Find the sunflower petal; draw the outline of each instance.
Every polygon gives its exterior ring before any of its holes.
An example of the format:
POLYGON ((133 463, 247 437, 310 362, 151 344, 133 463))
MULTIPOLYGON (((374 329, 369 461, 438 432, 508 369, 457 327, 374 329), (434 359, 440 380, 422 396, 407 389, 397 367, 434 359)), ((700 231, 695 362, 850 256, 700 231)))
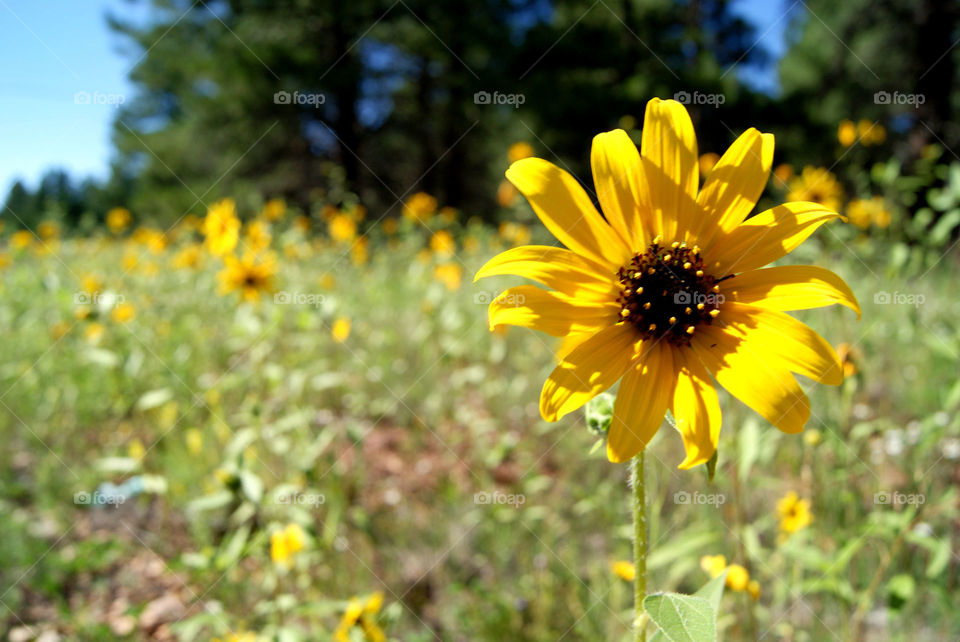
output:
POLYGON ((501 253, 490 259, 475 275, 474 281, 484 277, 511 274, 531 279, 548 287, 573 297, 585 296, 594 299, 616 298, 616 292, 612 272, 604 267, 569 250, 550 246, 520 246, 501 253))
POLYGON ((736 303, 724 303, 720 317, 728 324, 727 329, 744 340, 746 348, 763 357, 766 362, 829 385, 840 385, 843 380, 843 369, 835 350, 823 338, 807 325, 782 312, 736 303))
POLYGON ((716 390, 707 370, 691 350, 677 350, 675 354, 678 376, 672 402, 672 410, 676 423, 676 428, 681 435, 685 446, 686 458, 679 466, 680 469, 688 469, 707 462, 713 455, 717 448, 721 423, 721 411, 716 390))
POLYGON ((707 254, 709 268, 714 274, 721 275, 744 272, 762 267, 794 250, 822 224, 840 216, 818 204, 806 202, 790 202, 767 210, 745 221, 730 233, 719 235, 707 254))
POLYGON ((526 196, 534 211, 551 233, 569 249, 592 260, 618 267, 629 258, 629 250, 619 236, 603 219, 580 184, 568 173, 545 160, 536 158, 528 158, 512 163, 505 176, 526 196))
POLYGON ((597 330, 618 320, 619 306, 614 302, 605 303, 593 301, 576 300, 562 294, 545 290, 536 286, 526 285, 510 288, 503 291, 491 302, 488 309, 490 331, 502 325, 512 325, 541 331, 553 336, 561 337, 571 333, 597 330))
POLYGON ((623 130, 619 129, 594 136, 591 154, 591 164, 597 196, 606 219, 630 248, 646 247, 647 243, 639 205, 639 186, 643 182, 641 161, 639 152, 627 133, 623 130))
POLYGON ((583 405, 598 394, 612 386, 623 374, 637 355, 637 349, 640 339, 632 326, 624 324, 609 325, 577 347, 558 365, 545 382, 541 393, 540 406, 541 414, 546 421, 555 421, 583 405))
POLYGON ((858 301, 850 288, 838 275, 822 267, 801 265, 773 267, 745 272, 721 284, 721 293, 727 300, 754 305, 765 309, 783 311, 800 310, 839 304, 849 307, 860 317, 861 311, 858 301))
POLYGON ((697 237, 701 245, 707 247, 716 232, 730 232, 743 222, 755 206, 767 183, 772 163, 774 148, 773 134, 762 134, 753 127, 742 133, 727 150, 707 177, 697 199, 703 218, 697 237))
POLYGON ((608 434, 607 447, 608 458, 611 462, 620 463, 628 460, 644 449, 659 429, 673 394, 676 377, 671 347, 660 341, 641 344, 641 357, 628 369, 621 382, 613 409, 613 415, 608 434))
POLYGON ((705 326, 702 330, 698 327, 691 343, 702 362, 724 388, 783 432, 796 433, 802 430, 810 415, 809 401, 792 374, 785 368, 768 362, 765 356, 748 347, 743 339, 716 326, 705 326))
POLYGON ((697 143, 692 123, 684 106, 679 102, 654 98, 647 103, 642 132, 641 149, 643 172, 647 185, 652 213, 653 235, 661 234, 668 243, 670 239, 683 240, 697 214, 696 202, 699 177, 697 143))

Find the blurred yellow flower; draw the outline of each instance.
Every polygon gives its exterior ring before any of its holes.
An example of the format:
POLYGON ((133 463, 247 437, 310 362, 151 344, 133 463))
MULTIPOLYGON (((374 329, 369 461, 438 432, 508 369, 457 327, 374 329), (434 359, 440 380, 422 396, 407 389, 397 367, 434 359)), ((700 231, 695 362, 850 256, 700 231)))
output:
POLYGON ((341 213, 330 218, 327 224, 329 236, 335 241, 341 243, 346 243, 351 241, 356 237, 357 225, 350 215, 341 213))
POLYGON ((352 263, 356 266, 361 266, 366 264, 369 259, 369 242, 367 237, 361 236, 355 241, 350 250, 352 263))
POLYGON ((801 175, 794 177, 789 183, 789 191, 786 197, 788 201, 812 202, 821 205, 827 209, 837 211, 842 207, 843 189, 833 173, 824 168, 817 168, 807 165, 802 171, 801 175))
POLYGON ((127 456, 132 459, 138 460, 142 460, 146 454, 146 450, 142 442, 138 439, 134 438, 128 445, 127 450, 127 456))
POLYGON ((534 156, 535 152, 534 148, 528 142, 516 142, 509 147, 508 152, 508 158, 511 163, 534 156))
POLYGON ((393 217, 391 217, 383 220, 382 224, 383 232, 389 236, 395 235, 399 229, 399 225, 397 219, 393 217))
POLYGON ((861 139, 861 142, 865 145, 877 145, 883 143, 886 139, 886 130, 880 123, 870 121, 866 119, 862 119, 856 124, 857 132, 861 139))
POLYGON ((188 451, 193 455, 198 455, 203 450, 203 434, 198 428, 189 428, 185 433, 185 441, 188 451))
POLYGON ((97 275, 91 274, 85 274, 81 279, 81 288, 83 293, 92 296, 102 291, 103 289, 103 284, 101 280, 97 275))
POLYGON ((463 240, 463 245, 464 251, 468 253, 472 253, 477 252, 480 248, 480 240, 473 236, 468 236, 463 240))
POLYGON ((448 230, 440 230, 432 235, 429 243, 431 249, 437 254, 444 257, 451 257, 456 251, 456 242, 448 230))
POLYGON ((836 351, 842 365, 844 376, 849 377, 856 375, 858 372, 858 368, 857 364, 861 355, 850 343, 842 343, 836 346, 836 351))
POLYGON ((311 220, 308 216, 300 215, 295 218, 293 222, 293 227, 298 230, 304 233, 308 232, 312 226, 311 220))
POLYGON ((885 199, 881 196, 874 196, 869 199, 859 199, 851 201, 847 208, 846 213, 850 222, 862 229, 868 229, 872 224, 882 229, 888 227, 892 219, 889 209, 887 208, 885 199))
POLYGON ((331 290, 335 288, 337 284, 336 279, 333 275, 328 272, 324 272, 320 277, 319 282, 321 287, 326 290, 331 290))
POLYGON ((634 565, 632 562, 624 560, 619 560, 611 563, 611 570, 614 575, 625 581, 630 582, 634 581, 636 574, 636 570, 634 565))
POLYGON ((12 259, 9 254, 10 253, 0 251, 0 270, 8 268, 12 263, 12 259))
POLYGON ((367 642, 386 642, 386 637, 383 631, 375 622, 375 615, 381 610, 384 599, 382 592, 377 592, 372 594, 364 601, 354 597, 349 600, 334 636, 335 642, 350 642, 350 631, 356 626, 360 627, 367 642))
POLYGON ((462 280, 462 267, 456 263, 444 263, 434 267, 434 278, 439 282, 443 283, 449 291, 454 291, 460 288, 462 280))
POLYGON ((121 207, 117 207, 109 210, 106 214, 106 223, 111 233, 119 234, 128 228, 132 219, 130 212, 125 208, 121 207))
POLYGON ((99 343, 105 332, 105 327, 101 324, 97 322, 92 322, 85 328, 84 337, 89 343, 94 344, 99 343))
POLYGON ((727 587, 735 591, 741 592, 747 590, 749 583, 749 575, 746 569, 741 564, 731 564, 726 568, 727 574, 725 582, 727 587))
POLYGON ((747 586, 747 591, 753 600, 758 600, 761 594, 761 588, 759 582, 756 580, 751 579, 747 586))
POLYGON ((272 239, 268 223, 265 220, 255 219, 246 224, 245 229, 244 244, 247 249, 254 252, 260 252, 266 250, 270 247, 272 239))
POLYGON ((233 632, 235 633, 230 633, 224 638, 213 638, 210 642, 257 642, 257 634, 252 632, 233 632))
POLYGON ((844 120, 839 123, 838 128, 837 137, 840 144, 845 147, 850 147, 857 141, 857 126, 850 120, 844 120))
POLYGON ((351 330, 351 320, 345 317, 340 317, 335 320, 331 329, 331 334, 334 340, 339 343, 345 342, 349 337, 351 330))
POLYGON ((510 207, 516 202, 518 194, 517 189, 508 181, 504 180, 499 183, 496 196, 498 204, 502 207, 510 207))
POLYGON ((707 572, 712 577, 718 577, 726 568, 726 559, 724 555, 720 554, 712 556, 708 555, 701 557, 700 562, 701 568, 707 572))
POLYGON ((267 201, 264 205, 261 213, 264 219, 271 222, 275 222, 282 218, 286 210, 286 204, 283 198, 275 198, 267 201))
POLYGON ((136 311, 133 305, 128 302, 122 302, 115 306, 111 311, 111 317, 115 323, 126 323, 134 319, 136 315, 136 311))
POLYGON ((44 240, 48 240, 53 239, 59 236, 60 230, 59 226, 55 223, 50 221, 45 221, 38 224, 37 229, 37 233, 40 238, 44 240))
POLYGON ((701 179, 705 178, 719 161, 720 157, 717 153, 709 152, 699 156, 699 170, 701 179))
POLYGON ((171 263, 175 269, 197 269, 202 265, 204 256, 202 250, 202 246, 198 243, 191 243, 178 251, 174 256, 171 263))
POLYGON ((52 338, 56 340, 61 338, 69 332, 71 328, 71 325, 62 321, 60 321, 53 324, 50 329, 50 333, 52 338))
POLYGON ((273 292, 273 278, 276 273, 276 258, 271 252, 260 255, 247 251, 240 260, 233 255, 225 257, 223 270, 217 274, 220 282, 220 294, 224 295, 234 292, 239 292, 244 300, 250 302, 258 301, 263 293, 273 292))
POLYGON ((34 236, 29 230, 20 230, 13 233, 10 238, 10 246, 14 249, 22 249, 30 247, 34 240, 34 236))
POLYGON ((235 249, 239 239, 240 221, 237 217, 235 203, 232 198, 225 198, 213 204, 209 209, 203 223, 203 233, 205 237, 205 246, 210 253, 216 256, 224 256, 235 249))
POLYGON ((271 535, 271 543, 270 552, 272 561, 279 565, 288 566, 292 563, 292 559, 295 554, 304 548, 306 540, 306 536, 302 528, 297 523, 290 523, 284 529, 276 531, 271 535))
POLYGON ((773 170, 774 177, 777 179, 778 183, 777 187, 785 187, 787 182, 794 174, 793 168, 788 164, 782 163, 773 170))
POLYGON ((443 223, 450 224, 454 223, 457 219, 458 214, 458 210, 456 208, 449 206, 445 206, 440 209, 438 215, 439 218, 443 223))
POLYGON ((803 431, 803 439, 805 444, 812 447, 819 445, 823 439, 821 431, 814 428, 803 431))
POLYGON ((813 518, 810 509, 810 504, 809 500, 799 498, 798 494, 791 490, 787 495, 780 499, 777 504, 777 511, 780 516, 780 529, 785 533, 793 533, 807 527, 811 523, 813 518))
POLYGON ((437 210, 437 200, 432 196, 424 192, 418 192, 409 197, 405 203, 403 209, 403 216, 411 220, 422 223, 428 222, 437 210))

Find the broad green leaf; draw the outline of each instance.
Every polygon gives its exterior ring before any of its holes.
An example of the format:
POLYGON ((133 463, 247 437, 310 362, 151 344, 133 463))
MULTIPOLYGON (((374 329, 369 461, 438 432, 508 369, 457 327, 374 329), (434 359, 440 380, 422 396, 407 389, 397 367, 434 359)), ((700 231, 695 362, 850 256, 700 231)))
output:
POLYGON ((716 640, 716 614, 709 601, 705 598, 672 593, 662 593, 649 596, 644 600, 643 605, 645 611, 659 628, 665 638, 673 642, 708 642, 716 640))
POLYGON ((727 572, 725 569, 721 574, 713 578, 697 591, 693 596, 705 598, 714 610, 715 614, 719 614, 721 601, 725 586, 727 572))

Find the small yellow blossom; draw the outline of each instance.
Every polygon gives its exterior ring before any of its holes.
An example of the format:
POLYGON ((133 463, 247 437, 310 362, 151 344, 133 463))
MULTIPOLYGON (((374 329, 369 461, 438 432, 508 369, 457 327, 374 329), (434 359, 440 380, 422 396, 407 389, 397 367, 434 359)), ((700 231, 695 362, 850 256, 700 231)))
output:
POLYGON ((516 188, 509 182, 505 180, 500 182, 497 191, 496 196, 498 204, 502 207, 510 207, 516 202, 518 195, 516 188))
POLYGON ((38 224, 37 229, 37 233, 40 238, 44 240, 48 240, 56 238, 59 236, 60 230, 59 225, 50 221, 45 221, 38 224))
POLYGON ((134 319, 136 315, 136 311, 133 305, 128 302, 122 302, 115 306, 111 311, 111 317, 115 323, 126 323, 134 319))
POLYGON ((215 203, 210 207, 204 220, 203 231, 205 238, 205 244, 208 251, 215 256, 223 256, 233 251, 239 241, 239 232, 241 225, 236 213, 236 208, 234 200, 230 198, 225 198, 215 203))
POLYGON ((126 208, 120 207, 116 207, 109 210, 106 214, 106 224, 111 233, 115 234, 119 234, 128 228, 132 219, 130 212, 126 208))
POLYGON ((461 286, 462 280, 462 267, 456 263, 444 263, 434 267, 434 278, 439 282, 443 283, 449 291, 455 291, 461 286))
POLYGON ((508 150, 508 158, 511 164, 520 160, 534 156, 535 152, 534 148, 529 143, 520 141, 511 145, 508 150))
POLYGON ((612 563, 611 566, 612 573, 616 576, 625 581, 630 582, 634 581, 636 574, 636 570, 634 564, 629 561, 623 560, 619 560, 612 563))
POLYGON ((398 232, 399 226, 397 219, 393 217, 391 217, 383 220, 382 224, 383 232, 389 236, 393 236, 398 232))
POLYGON ((747 591, 753 600, 758 600, 761 594, 761 588, 759 582, 756 580, 751 579, 747 586, 747 591))
POLYGON ((271 536, 271 543, 270 552, 272 561, 277 564, 283 566, 288 566, 292 563, 292 559, 295 554, 304 548, 306 540, 306 536, 303 530, 298 524, 290 523, 282 530, 275 531, 271 536))
POLYGON ((350 215, 341 213, 332 217, 327 224, 329 236, 338 243, 346 243, 354 240, 357 232, 357 224, 350 215))
POLYGON ((780 527, 781 531, 788 534, 793 533, 809 526, 813 519, 809 500, 799 498, 798 494, 791 490, 787 495, 780 499, 777 504, 777 511, 780 516, 780 527))
POLYGON ((369 242, 367 237, 361 236, 355 241, 350 250, 352 263, 356 266, 361 266, 366 264, 369 259, 369 242))
POLYGON ((448 230, 440 230, 432 235, 430 241, 430 248, 437 254, 443 257, 451 257, 456 251, 456 242, 448 230))
POLYGON ((823 439, 822 432, 814 428, 804 430, 803 437, 804 443, 809 446, 814 447, 820 444, 823 439))
POLYGON ((741 592, 747 590, 749 583, 749 573, 741 564, 731 564, 726 569, 727 573, 725 582, 727 587, 735 591, 741 592))
POLYGON ((719 155, 713 152, 709 152, 699 156, 699 173, 702 180, 704 178, 709 174, 720 159, 719 155))
POLYGON ((839 123, 838 128, 837 137, 840 144, 845 147, 850 147, 857 141, 857 126, 850 120, 844 120, 839 123))
POLYGON ((143 443, 138 439, 134 438, 128 445, 127 450, 127 456, 132 459, 137 460, 142 460, 146 454, 146 449, 143 443))
POLYGON ((173 256, 172 265, 175 269, 197 269, 202 265, 203 259, 202 246, 198 243, 191 243, 180 250, 173 256))
POLYGON ((712 577, 718 577, 726 568, 726 559, 724 555, 720 554, 712 556, 708 555, 701 557, 700 564, 701 568, 707 572, 712 577))
POLYGON ((857 133, 860 137, 862 143, 868 146, 882 144, 886 139, 886 130, 881 124, 864 119, 857 122, 857 133))
POLYGON ((870 227, 871 223, 881 229, 889 226, 892 217, 888 208, 887 208, 885 199, 881 196, 874 196, 869 199, 860 199, 851 201, 847 208, 847 216, 851 223, 864 230, 870 227))
POLYGON ((424 192, 418 192, 409 197, 404 205, 403 212, 404 217, 416 222, 427 223, 435 213, 437 209, 437 200, 432 196, 424 192))
POLYGON ((20 230, 13 233, 10 238, 10 246, 14 249, 23 249, 28 248, 33 244, 34 236, 29 230, 20 230))
POLYGON ((835 211, 840 209, 843 199, 843 189, 836 176, 827 169, 808 166, 803 169, 801 174, 790 180, 787 201, 806 201, 819 204, 827 209, 835 211))
POLYGON ((351 330, 351 320, 345 317, 340 317, 335 320, 331 329, 331 334, 334 340, 339 343, 345 342, 349 337, 351 330))
POLYGON ((784 186, 794 174, 793 167, 786 163, 781 163, 773 171, 774 176, 778 182, 778 187, 784 186))
POLYGON ((220 281, 220 294, 224 295, 234 292, 239 292, 244 300, 250 302, 258 301, 262 294, 272 292, 274 288, 273 278, 276 273, 276 258, 271 252, 259 255, 247 251, 241 259, 231 256, 226 256, 224 263, 224 269, 217 274, 220 281))
POLYGON ((335 642, 350 642, 350 631, 356 626, 360 627, 367 642, 386 642, 386 637, 383 631, 375 622, 375 616, 381 610, 384 600, 382 592, 372 593, 364 602, 355 597, 349 600, 337 629, 334 634, 335 642))
POLYGON ((198 455, 203 450, 203 434, 198 428, 189 428, 185 433, 185 441, 188 451, 193 455, 198 455))
POLYGON ((92 322, 85 328, 84 337, 90 344, 97 344, 102 338, 105 332, 105 327, 101 324, 97 322, 92 322))
POLYGON ((244 244, 247 249, 253 252, 262 252, 270 247, 272 239, 268 223, 263 220, 258 219, 254 219, 245 226, 244 244))
POLYGON ((262 212, 263 218, 270 222, 274 222, 280 220, 286 211, 286 204, 283 198, 275 198, 267 201, 263 207, 262 212))

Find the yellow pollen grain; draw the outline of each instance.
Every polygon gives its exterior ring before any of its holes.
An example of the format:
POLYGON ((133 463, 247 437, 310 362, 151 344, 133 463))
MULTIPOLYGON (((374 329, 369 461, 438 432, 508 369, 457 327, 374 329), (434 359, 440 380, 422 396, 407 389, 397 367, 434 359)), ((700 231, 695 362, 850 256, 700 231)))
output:
POLYGON ((639 287, 636 289, 636 293, 637 295, 641 295, 643 292, 643 287, 639 287))
POLYGON ((710 316, 715 318, 719 315, 720 311, 717 309, 715 309, 710 311, 710 316))
POLYGON ((630 312, 628 309, 622 309, 621 312, 621 316, 625 317, 629 316, 630 312))
POLYGON ((697 307, 697 309, 702 311, 705 307, 705 304, 703 303, 698 303, 696 307, 697 307))
POLYGON ((715 292, 719 292, 720 290, 720 286, 718 285, 714 285, 712 289, 715 292))
POLYGON ((680 245, 680 243, 675 241, 676 242, 673 242, 671 246, 673 249, 677 249, 680 245))
POLYGON ((692 267, 692 263, 688 261, 683 264, 683 268, 685 269, 689 269, 692 267))
POLYGON ((643 275, 639 272, 635 272, 632 277, 634 279, 638 279, 643 275))
POLYGON ((649 331, 655 331, 657 326, 655 325, 657 324, 650 324, 648 328, 649 331))
POLYGON ((701 270, 697 270, 695 273, 697 277, 702 277, 704 274, 705 273, 701 270))
POLYGON ((676 323, 676 317, 673 317, 673 316, 669 318, 669 322, 671 325, 676 323))
POLYGON ((692 309, 690 307, 686 307, 685 309, 685 313, 686 315, 690 315, 692 313, 692 309))
POLYGON ((655 274, 656 271, 655 268, 651 267, 649 269, 648 267, 647 273, 651 275, 655 274))
POLYGON ((671 261, 672 257, 672 255, 670 254, 666 254, 664 257, 664 262, 668 262, 671 261))
POLYGON ((691 335, 693 334, 695 330, 694 325, 693 327, 692 325, 687 327, 686 332, 687 334, 691 335))
POLYGON ((646 302, 642 305, 645 310, 649 310, 651 306, 651 304, 650 302, 646 302))

